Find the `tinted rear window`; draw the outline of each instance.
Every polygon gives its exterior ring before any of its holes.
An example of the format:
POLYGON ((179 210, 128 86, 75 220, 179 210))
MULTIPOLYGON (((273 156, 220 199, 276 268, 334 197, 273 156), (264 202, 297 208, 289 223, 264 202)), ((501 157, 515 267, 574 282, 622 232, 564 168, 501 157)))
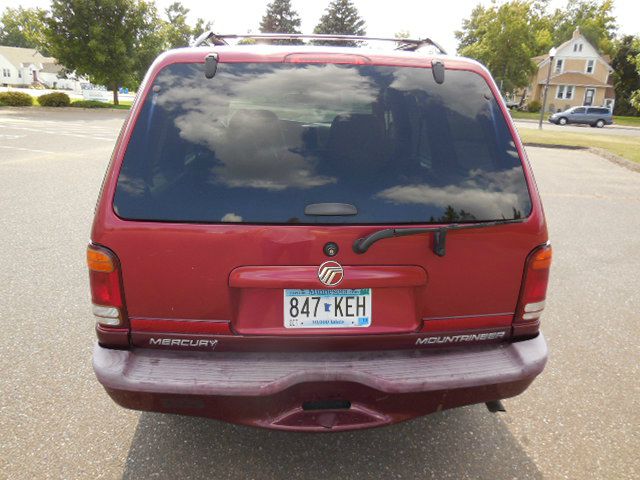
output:
POLYGON ((416 223, 518 219, 530 214, 530 198, 515 145, 497 103, 483 77, 469 71, 447 71, 444 84, 436 84, 429 69, 420 68, 317 64, 257 63, 221 63, 213 79, 205 79, 203 64, 173 64, 161 71, 143 105, 126 152, 114 200, 114 208, 121 218, 159 221, 277 223, 416 223), (353 216, 307 216, 304 212, 306 205, 325 202, 353 204, 359 213, 353 216))
POLYGON ((588 113, 595 114, 610 114, 610 113, 609 109, 605 108, 589 108, 588 111, 588 113))

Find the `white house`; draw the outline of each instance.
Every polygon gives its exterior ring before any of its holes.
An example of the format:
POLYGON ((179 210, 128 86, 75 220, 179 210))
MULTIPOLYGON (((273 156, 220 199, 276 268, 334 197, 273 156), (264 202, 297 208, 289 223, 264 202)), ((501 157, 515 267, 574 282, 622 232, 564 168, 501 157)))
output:
POLYGON ((0 46, 0 86, 26 87, 36 83, 51 88, 74 90, 80 90, 82 83, 88 83, 86 79, 77 78, 73 75, 68 75, 66 79, 61 73, 64 67, 58 64, 55 58, 44 56, 34 49, 4 46, 0 46))

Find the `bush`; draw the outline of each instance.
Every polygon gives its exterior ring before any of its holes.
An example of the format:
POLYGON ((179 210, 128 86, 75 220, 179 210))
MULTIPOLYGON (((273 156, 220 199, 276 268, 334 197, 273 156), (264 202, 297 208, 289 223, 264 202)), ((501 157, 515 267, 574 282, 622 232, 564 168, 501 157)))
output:
POLYGON ((0 92, 0 104, 8 106, 29 106, 33 105, 33 97, 25 93, 19 92, 7 91, 9 92, 0 92))
POLYGON ((528 103, 527 109, 529 112, 536 113, 540 112, 541 108, 541 104, 538 100, 534 100, 528 103))
POLYGON ((110 104, 93 100, 76 100, 71 105, 72 107, 85 108, 108 108, 112 106, 110 104))
POLYGON ((51 107, 66 107, 70 105, 70 99, 68 95, 64 93, 57 92, 39 96, 37 99, 38 103, 42 106, 51 107))

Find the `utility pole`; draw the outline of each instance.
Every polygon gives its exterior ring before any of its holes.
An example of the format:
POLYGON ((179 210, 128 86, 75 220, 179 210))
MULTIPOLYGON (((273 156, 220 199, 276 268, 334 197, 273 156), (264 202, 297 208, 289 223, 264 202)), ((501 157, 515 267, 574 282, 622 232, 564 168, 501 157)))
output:
POLYGON ((556 47, 552 47, 549 52, 549 66, 544 89, 543 100, 540 115, 538 129, 542 131, 543 120, 546 106, 548 90, 550 79, 551 71, 553 67, 553 61, 557 51, 556 47))

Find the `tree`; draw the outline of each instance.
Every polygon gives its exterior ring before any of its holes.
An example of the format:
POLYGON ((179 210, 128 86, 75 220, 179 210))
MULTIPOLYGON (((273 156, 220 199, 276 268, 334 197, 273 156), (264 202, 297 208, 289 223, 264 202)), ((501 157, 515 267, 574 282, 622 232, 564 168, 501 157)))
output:
POLYGON ((633 92, 640 89, 640 75, 637 69, 636 60, 640 54, 640 38, 628 35, 621 38, 615 45, 615 53, 612 59, 611 64, 613 71, 613 78, 616 96, 616 100, 614 111, 615 115, 638 115, 638 110, 632 106, 631 99, 633 92))
MULTIPOLYGON (((328 6, 316 27, 314 29, 314 33, 319 34, 348 35, 355 35, 362 36, 366 34, 365 25, 365 21, 360 17, 357 9, 350 0, 333 0, 328 6)), ((328 44, 348 46, 357 46, 357 42, 327 42, 317 41, 316 44, 328 44)))
POLYGON ((187 16, 189 9, 185 7, 179 2, 174 2, 165 9, 165 14, 167 18, 165 25, 166 33, 165 31, 167 46, 169 48, 176 48, 189 46, 192 34, 192 29, 187 23, 187 16))
POLYGON ((617 30, 616 20, 613 14, 613 0, 569 0, 565 8, 556 10, 550 17, 550 23, 552 27, 552 35, 555 46, 559 45, 571 39, 574 31, 578 26, 583 36, 593 45, 601 51, 611 55, 613 48, 612 42, 617 30))
MULTIPOLYGON (((640 88, 632 94, 631 102, 632 106, 640 113, 640 88)), ((640 53, 635 58, 635 62, 638 76, 640 76, 640 53)), ((636 48, 640 51, 640 44, 636 43, 636 48)), ((640 42, 640 39, 637 40, 640 42)))
POLYGON ((161 46, 160 25, 155 6, 151 3, 135 0, 52 0, 51 11, 47 20, 46 38, 52 55, 63 65, 81 75, 88 75, 93 82, 106 85, 113 90, 114 104, 118 105, 118 88, 124 85, 136 85, 149 64, 145 65, 161 46))
POLYGON ((479 60, 487 66, 499 83, 503 92, 511 92, 528 84, 535 67, 531 59, 535 55, 537 47, 536 25, 537 19, 532 11, 533 2, 522 0, 516 0, 501 5, 493 4, 489 7, 483 7, 479 6, 474 9, 470 18, 463 21, 463 30, 455 33, 460 43, 459 54, 479 60))
MULTIPOLYGON (((260 25, 260 32, 265 33, 275 33, 300 34, 301 19, 296 11, 292 9, 290 0, 275 0, 267 5, 267 9, 265 14, 262 18, 260 25)), ((301 44, 302 42, 298 40, 283 40, 273 42, 279 44, 301 44)))
POLYGON ((187 22, 187 16, 190 10, 182 5, 178 0, 170 5, 165 9, 165 13, 167 20, 164 24, 165 45, 165 49, 185 47, 190 45, 191 41, 205 31, 211 29, 211 22, 208 22, 201 18, 198 18, 194 27, 190 26, 187 22))
POLYGON ((192 28, 192 35, 194 39, 198 37, 206 31, 211 30, 212 26, 212 22, 206 20, 202 18, 197 18, 195 24, 192 28))
POLYGON ((33 8, 25 9, 21 7, 13 8, 7 7, 0 17, 0 45, 38 49, 41 53, 46 54, 44 33, 46 26, 45 21, 46 11, 39 8, 33 8))
POLYGON ((485 20, 488 13, 486 8, 479 4, 472 10, 470 17, 462 20, 462 29, 454 32, 455 36, 458 41, 458 52, 459 52, 475 44, 479 43, 486 32, 485 20))

